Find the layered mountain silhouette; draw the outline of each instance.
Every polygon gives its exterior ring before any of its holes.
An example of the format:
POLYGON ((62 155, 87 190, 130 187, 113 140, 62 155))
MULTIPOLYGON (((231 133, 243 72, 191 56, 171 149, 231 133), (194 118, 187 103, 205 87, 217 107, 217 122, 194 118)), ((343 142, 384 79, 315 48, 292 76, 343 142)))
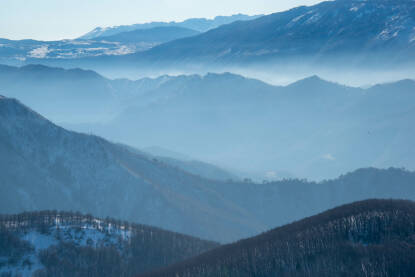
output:
POLYGON ((369 200, 339 207, 320 214, 270 231, 255 237, 220 247, 194 258, 151 274, 145 274, 140 276, 180 277, 189 276, 197 277, 246 276, 258 277, 285 276, 379 276, 385 275, 394 276, 413 276, 415 272, 415 266, 412 262, 415 258, 414 237, 415 227, 415 202, 403 201, 379 200, 369 200))
POLYGON ((258 178, 266 179, 266 173, 275 171, 280 178, 288 176, 278 172, 288 172, 294 176, 310 178, 316 180, 335 177, 347 171, 369 166, 382 167, 398 166, 414 169, 415 165, 410 149, 411 140, 415 137, 410 127, 415 111, 414 100, 415 82, 411 80, 374 86, 367 89, 349 87, 325 81, 317 77, 308 78, 284 87, 272 86, 262 82, 231 74, 209 74, 205 76, 164 77, 154 80, 142 80, 147 86, 142 88, 139 95, 130 98, 128 107, 111 122, 100 126, 77 126, 82 130, 94 130, 97 134, 134 145, 158 145, 194 156, 200 159, 236 168, 258 178))
POLYGON ((108 36, 99 37, 106 41, 112 41, 126 43, 145 43, 158 44, 182 38, 196 35, 200 33, 200 32, 190 29, 179 27, 157 27, 150 29, 140 29, 132 31, 120 33, 108 36))
MULTIPOLYGON (((415 5, 412 1, 402 0, 394 1, 386 0, 350 1, 339 0, 323 2, 312 6, 302 6, 286 11, 258 17, 248 18, 219 20, 223 23, 212 28, 208 27, 195 28, 193 24, 155 23, 133 26, 124 26, 106 29, 98 28, 89 35, 95 37, 118 35, 124 32, 160 27, 180 27, 202 32, 198 35, 170 41, 159 45, 126 47, 114 47, 101 45, 105 53, 90 55, 74 55, 69 59, 63 55, 45 54, 41 59, 27 54, 24 63, 39 63, 67 68, 80 67, 97 70, 116 77, 121 70, 131 74, 138 73, 153 76, 157 73, 182 72, 196 73, 201 72, 230 70, 235 67, 255 70, 259 67, 266 72, 289 66, 296 68, 300 65, 313 73, 335 68, 345 70, 372 70, 387 71, 392 68, 403 73, 413 72, 415 39, 414 27, 415 23, 413 16, 415 5)), ((34 52, 46 52, 39 45, 34 52)), ((47 49, 59 49, 54 46, 47 49)), ((97 47, 87 47, 93 49, 97 47)))
POLYGON ((199 234, 203 237, 214 237, 220 229, 222 239, 231 239, 235 234, 226 230, 234 229, 241 237, 247 229, 257 230, 262 225, 255 220, 250 222, 245 219, 243 210, 224 199, 215 190, 208 187, 208 181, 145 155, 140 155, 121 146, 113 144, 98 137, 70 132, 58 127, 13 99, 2 98, 0 102, 1 165, 4 170, 1 179, 1 211, 9 213, 30 210, 55 209, 66 210, 77 210, 103 216, 111 216, 191 234, 199 234), (212 224, 212 228, 207 227, 212 224))
POLYGON ((50 59, 59 63, 80 66, 76 59, 88 58, 100 56, 111 56, 124 55, 147 50, 162 43, 195 35, 217 27, 221 25, 237 21, 254 19, 260 16, 250 16, 239 14, 232 16, 219 16, 213 19, 189 19, 183 22, 155 22, 125 26, 121 26, 104 28, 97 28, 78 39, 67 39, 55 41, 41 41, 29 39, 23 40, 11 40, 0 37, 0 63, 12 65, 20 65, 30 63, 41 63, 50 59))
POLYGON ((240 179, 238 176, 230 172, 215 165, 201 161, 199 161, 176 152, 167 150, 159 147, 149 147, 142 150, 139 150, 133 147, 125 145, 121 145, 131 151, 143 155, 148 156, 149 158, 157 160, 167 164, 173 167, 179 168, 190 173, 207 179, 216 180, 227 181, 232 180, 236 180, 240 179))
POLYGON ((0 264, 0 275, 5 276, 116 276, 132 276, 174 263, 196 255, 218 246, 218 244, 148 226, 140 225, 108 218, 102 219, 79 213, 48 211, 38 211, 13 215, 0 215, 0 254, 2 258, 0 264))
POLYGON ((194 30, 198 32, 205 32, 211 29, 213 29, 225 24, 228 24, 237 21, 251 20, 261 16, 260 15, 254 16, 250 16, 242 14, 238 14, 230 16, 218 16, 213 19, 197 18, 188 19, 184 21, 180 22, 154 22, 139 24, 128 25, 111 27, 98 27, 86 34, 80 37, 82 39, 95 39, 114 35, 126 32, 156 28, 161 27, 176 27, 189 29, 194 30))
POLYGON ((408 80, 376 85, 365 89, 346 86, 323 80, 316 76, 304 79, 287 86, 273 86, 263 82, 228 73, 221 74, 166 76, 153 79, 146 78, 133 81, 125 79, 111 80, 90 71, 58 69, 32 65, 20 68, 4 67, 0 72, 0 90, 3 94, 20 99, 48 118, 69 128, 87 133, 94 133, 112 140, 125 143, 139 149, 151 145, 156 145, 189 155, 199 160, 235 169, 241 177, 254 177, 259 180, 294 176, 319 180, 326 178, 334 178, 343 173, 363 167, 379 167, 386 168, 393 166, 415 169, 414 153, 410 152, 415 135, 411 127, 415 109, 415 81, 408 80))
POLYGON ((30 65, 22 67, 13 67, 4 65, 0 65, 0 92, 20 99, 31 105, 35 109, 40 111, 46 116, 56 121, 60 121, 81 122, 87 118, 91 120, 100 121, 107 115, 112 115, 115 111, 113 102, 117 92, 111 86, 107 79, 99 75, 96 72, 79 69, 63 70, 65 69, 52 68, 40 65, 30 65))
POLYGON ((369 60, 379 59, 383 62, 394 60, 402 62, 408 59, 414 60, 415 35, 414 31, 415 23, 413 16, 415 8, 415 2, 404 0, 392 1, 388 0, 348 1, 339 0, 323 2, 309 7, 303 6, 286 11, 264 16, 254 20, 225 25, 195 37, 174 41, 133 56, 128 59, 135 58, 139 61, 156 59, 160 63, 171 61, 236 62, 234 63, 268 61, 272 59, 282 59, 309 58, 326 61, 330 60, 341 61, 342 59, 335 59, 341 55, 346 55, 344 62, 353 62, 350 58, 369 60), (385 53, 389 54, 386 58, 385 53))
POLYGON ((231 181, 221 182, 201 178, 166 163, 132 151, 121 145, 111 143, 99 137, 72 132, 60 128, 16 100, 2 97, 0 101, 0 164, 2 171, 0 178, 0 210, 4 213, 16 213, 24 211, 47 210, 75 210, 100 216, 109 216, 149 225, 222 242, 227 242, 257 234, 272 227, 279 226, 345 203, 370 198, 396 198, 415 199, 414 173, 400 169, 362 169, 333 180, 318 183, 301 180, 289 180, 260 184, 249 182, 231 181))

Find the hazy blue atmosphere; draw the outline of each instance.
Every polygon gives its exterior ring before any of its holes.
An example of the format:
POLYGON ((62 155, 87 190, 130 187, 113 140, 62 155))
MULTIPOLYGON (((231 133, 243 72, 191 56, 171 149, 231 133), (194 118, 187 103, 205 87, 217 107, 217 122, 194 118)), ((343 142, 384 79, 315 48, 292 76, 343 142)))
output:
POLYGON ((415 0, 345 0, 323 1, 300 0, 218 1, 163 0, 147 1, 110 0, 40 1, 2 0, 0 14, 0 277, 320 277, 415 276, 415 0))

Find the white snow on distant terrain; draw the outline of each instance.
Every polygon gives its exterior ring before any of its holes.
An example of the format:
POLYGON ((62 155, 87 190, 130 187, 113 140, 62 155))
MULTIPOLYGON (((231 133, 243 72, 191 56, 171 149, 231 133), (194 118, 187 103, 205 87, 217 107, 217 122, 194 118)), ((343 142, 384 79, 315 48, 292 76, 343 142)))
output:
POLYGON ((48 53, 51 51, 48 48, 48 46, 41 46, 41 47, 34 49, 33 50, 29 52, 29 57, 36 58, 46 58, 48 53))
POLYGON ((108 49, 104 51, 104 54, 107 55, 121 55, 130 54, 135 52, 134 49, 128 47, 124 45, 117 49, 108 49))
MULTIPOLYGON (((29 242, 32 246, 34 251, 24 256, 19 262, 12 266, 0 266, 0 274, 10 272, 15 276, 29 277, 37 270, 42 269, 43 266, 39 259, 39 255, 40 251, 47 249, 52 246, 57 246, 62 242, 69 243, 73 243, 78 246, 90 246, 94 247, 103 245, 108 246, 112 245, 121 250, 123 241, 128 241, 131 237, 131 231, 122 226, 119 228, 115 228, 110 224, 102 224, 101 220, 96 219, 93 226, 90 224, 85 224, 81 226, 74 226, 62 224, 58 221, 57 221, 56 225, 48 228, 41 234, 40 231, 33 228, 20 232, 19 237, 21 240, 29 242)), ((2 260, 0 256, 0 262, 2 260)))

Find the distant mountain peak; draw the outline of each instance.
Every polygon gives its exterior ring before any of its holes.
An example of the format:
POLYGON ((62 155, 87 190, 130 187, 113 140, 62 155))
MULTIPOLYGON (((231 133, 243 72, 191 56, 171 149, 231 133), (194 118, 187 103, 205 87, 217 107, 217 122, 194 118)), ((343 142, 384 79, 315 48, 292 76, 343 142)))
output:
POLYGON ((307 77, 305 78, 297 81, 289 85, 290 86, 308 85, 312 84, 313 85, 325 84, 330 83, 330 82, 323 79, 316 75, 311 75, 313 76, 307 77))

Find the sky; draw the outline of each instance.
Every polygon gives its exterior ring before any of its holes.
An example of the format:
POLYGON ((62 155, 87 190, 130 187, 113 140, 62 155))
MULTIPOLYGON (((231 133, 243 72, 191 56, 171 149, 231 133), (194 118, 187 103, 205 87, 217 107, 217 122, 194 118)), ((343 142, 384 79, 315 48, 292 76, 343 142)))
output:
POLYGON ((322 1, 316 0, 134 0, 4 0, 0 0, 0 38, 15 39, 25 39, 52 40, 76 38, 99 26, 104 27, 156 21, 181 21, 189 18, 200 17, 211 18, 218 15, 230 15, 240 13, 252 15, 257 14, 268 14, 289 9, 301 5, 311 5, 322 1))

